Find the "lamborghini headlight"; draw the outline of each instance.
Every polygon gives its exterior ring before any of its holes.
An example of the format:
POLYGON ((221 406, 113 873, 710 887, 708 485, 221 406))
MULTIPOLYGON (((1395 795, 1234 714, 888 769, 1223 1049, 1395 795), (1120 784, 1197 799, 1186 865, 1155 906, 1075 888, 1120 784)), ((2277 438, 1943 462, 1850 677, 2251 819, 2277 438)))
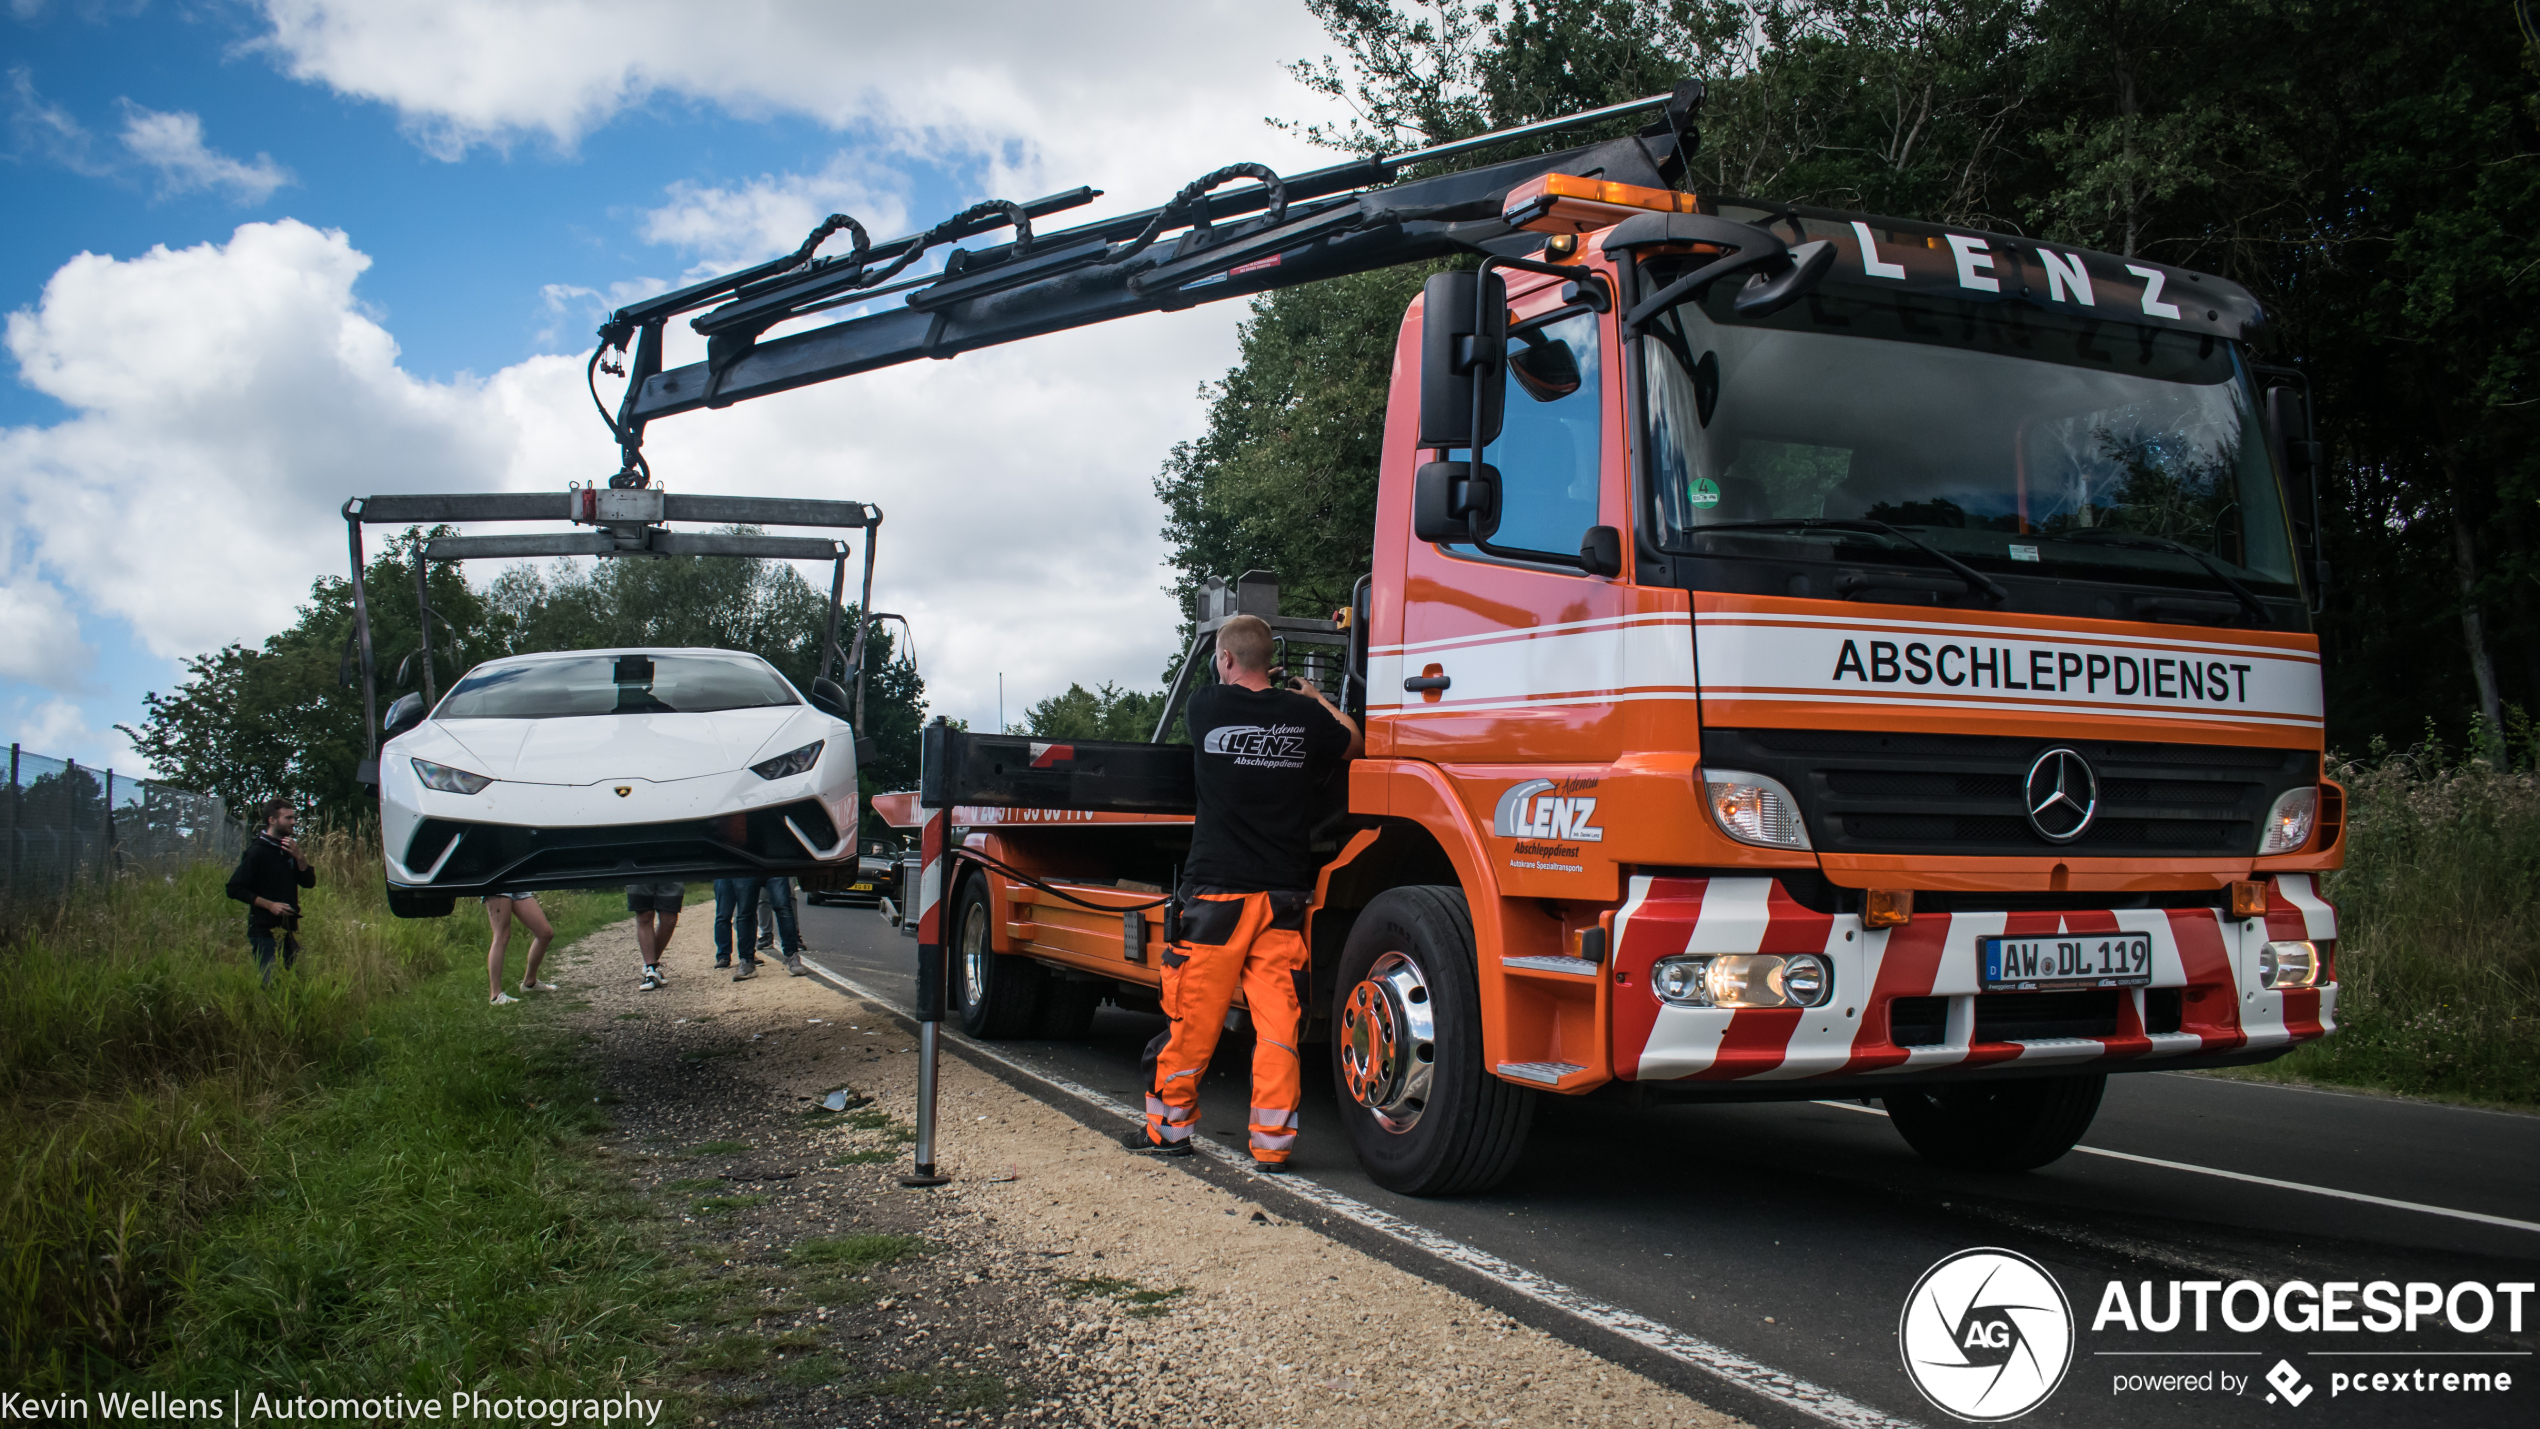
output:
POLYGON ((439 791, 467 795, 479 793, 495 781, 489 777, 414 757, 410 762, 422 783, 428 788, 439 791))
POLYGON ((750 766, 751 770, 764 780, 775 780, 807 772, 815 765, 825 745, 825 741, 815 741, 797 749, 750 766))

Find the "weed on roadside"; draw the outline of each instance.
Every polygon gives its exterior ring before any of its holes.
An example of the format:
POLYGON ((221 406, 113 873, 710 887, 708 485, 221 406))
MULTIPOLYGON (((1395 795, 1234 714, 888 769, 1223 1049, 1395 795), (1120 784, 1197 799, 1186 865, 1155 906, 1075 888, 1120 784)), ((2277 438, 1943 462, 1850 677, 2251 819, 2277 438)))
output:
POLYGON ((688 1146, 682 1154, 691 1157, 731 1156, 745 1154, 753 1150, 752 1145, 735 1141, 723 1140, 713 1140, 688 1146))
POLYGON ((892 1263, 923 1251, 925 1242, 914 1236, 881 1233, 867 1233, 840 1237, 807 1239, 794 1245, 787 1254, 787 1262, 800 1267, 819 1266, 838 1272, 861 1271, 892 1263))
POLYGON ((1127 1306, 1129 1315, 1141 1318, 1152 1318, 1169 1312, 1171 1302, 1189 1293, 1190 1286, 1179 1286, 1162 1289, 1148 1289, 1131 1280, 1102 1276, 1068 1278, 1061 1282, 1062 1292, 1070 1298, 1106 1298, 1127 1306))

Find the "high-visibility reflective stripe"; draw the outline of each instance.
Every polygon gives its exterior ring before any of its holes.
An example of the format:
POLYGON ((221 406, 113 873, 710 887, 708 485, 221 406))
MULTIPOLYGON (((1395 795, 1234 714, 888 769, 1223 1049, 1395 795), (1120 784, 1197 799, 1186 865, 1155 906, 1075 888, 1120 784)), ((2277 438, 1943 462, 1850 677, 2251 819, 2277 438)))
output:
POLYGON ((1298 1114, 1296 1110, 1253 1106, 1250 1110, 1250 1123, 1256 1127, 1282 1128, 1292 1130, 1298 1126, 1298 1114))
POLYGON ((1269 1133, 1256 1129, 1251 1132, 1250 1145, 1254 1151, 1286 1151, 1292 1149, 1297 1134, 1293 1132, 1269 1133))

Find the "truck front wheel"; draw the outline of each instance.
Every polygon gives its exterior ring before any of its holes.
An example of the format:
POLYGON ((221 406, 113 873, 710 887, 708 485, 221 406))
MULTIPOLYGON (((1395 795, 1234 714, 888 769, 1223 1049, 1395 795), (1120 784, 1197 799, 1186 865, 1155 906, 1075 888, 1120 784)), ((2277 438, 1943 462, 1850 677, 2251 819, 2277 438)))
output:
POLYGON ((1031 1032, 1043 982, 1043 970, 1029 959, 994 952, 992 934, 993 906, 984 878, 974 877, 965 882, 953 923, 951 991, 962 1030, 970 1036, 991 1040, 1025 1036, 1031 1032))
POLYGON ((1369 904, 1352 928, 1341 959, 1333 1018, 1334 1079, 1349 1136, 1364 1168, 1379 1185, 1403 1194, 1431 1196, 1476 1192, 1494 1186, 1515 1168, 1535 1110, 1532 1094, 1491 1074, 1485 1065, 1473 936, 1465 897, 1454 887, 1416 886, 1386 891, 1369 904))
POLYGON ((2006 1172, 2031 1170, 2055 1161, 2074 1147, 2095 1117, 2105 1088, 2105 1074, 2015 1079, 1997 1082, 1967 1081, 1902 1088, 1881 1097, 1896 1130, 1925 1160, 1954 1169, 2006 1172))

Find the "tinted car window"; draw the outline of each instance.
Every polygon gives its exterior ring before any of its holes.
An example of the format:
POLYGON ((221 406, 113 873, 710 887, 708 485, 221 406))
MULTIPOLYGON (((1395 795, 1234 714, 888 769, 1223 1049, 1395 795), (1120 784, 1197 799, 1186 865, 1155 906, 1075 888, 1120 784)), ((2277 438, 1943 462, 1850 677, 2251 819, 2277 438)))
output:
POLYGON ((642 713, 696 713, 802 703, 793 688, 769 664, 751 657, 682 654, 653 656, 589 655, 500 666, 471 673, 452 690, 434 713, 438 719, 566 717, 642 713))

